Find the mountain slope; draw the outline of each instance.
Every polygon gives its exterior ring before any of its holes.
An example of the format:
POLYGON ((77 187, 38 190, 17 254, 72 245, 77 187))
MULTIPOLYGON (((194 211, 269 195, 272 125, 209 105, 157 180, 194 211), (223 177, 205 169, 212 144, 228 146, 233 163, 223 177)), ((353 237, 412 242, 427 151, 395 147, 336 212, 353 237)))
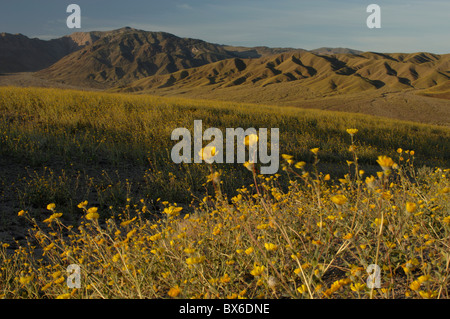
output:
POLYGON ((105 87, 128 83, 134 80, 153 75, 166 74, 189 68, 196 67, 235 56, 230 52, 226 50, 221 46, 195 39, 181 38, 171 34, 162 32, 150 32, 128 28, 124 28, 103 34, 97 41, 65 57, 47 69, 37 72, 40 76, 79 85, 101 86, 105 87))
MULTIPOLYGON (((172 34, 161 32, 150 32, 126 27, 121 29, 95 33, 96 39, 88 42, 86 46, 81 49, 66 56, 50 67, 38 73, 38 76, 69 84, 103 88, 111 87, 119 85, 125 85, 139 79, 154 75, 170 74, 182 70, 200 66, 232 58, 263 58, 291 52, 303 53, 308 51, 302 49, 286 48, 272 48, 261 46, 252 48, 231 46, 209 43, 198 39, 180 38, 172 34)), ((343 51, 351 49, 327 48, 327 54, 343 51)), ((75 39, 83 38, 83 33, 70 35, 75 39)))
POLYGON ((394 90, 417 89, 425 89, 442 86, 448 84, 450 80, 450 55, 436 55, 428 53, 406 54, 382 54, 368 52, 356 55, 352 54, 324 55, 314 54, 310 52, 286 52, 278 55, 255 59, 244 59, 234 58, 191 69, 175 72, 169 75, 149 77, 135 82, 128 86, 127 91, 137 91, 169 88, 173 90, 178 88, 194 90, 205 87, 211 90, 218 90, 229 87, 244 86, 255 89, 264 88, 270 85, 291 82, 297 84, 291 89, 301 93, 308 91, 311 96, 316 97, 333 94, 354 93, 382 88, 394 90))
POLYGON ((30 72, 41 70, 48 67, 67 55, 78 50, 86 45, 94 42, 100 37, 99 32, 80 32, 65 36, 57 39, 53 39, 48 41, 35 38, 31 39, 21 34, 16 34, 0 33, 0 73, 30 72))
MULTIPOLYGON (((0 41, 0 72, 6 73, 38 71, 38 77, 72 85, 99 88, 105 88, 121 85, 125 85, 134 81, 148 76, 166 74, 231 58, 262 58, 290 52, 309 52, 303 49, 285 48, 271 48, 263 46, 250 48, 209 43, 201 40, 186 38, 180 38, 172 34, 161 32, 151 32, 125 27, 117 30, 107 31, 77 32, 60 38, 47 41, 36 39, 31 39, 23 35, 1 34, 0 41)), ((355 50, 338 48, 322 48, 314 51, 321 52, 325 50, 327 55, 339 52, 360 52, 355 50)))
POLYGON ((308 52, 287 52, 279 55, 256 59, 242 59, 234 58, 199 67, 176 72, 169 75, 153 76, 136 81, 127 86, 112 90, 117 91, 143 93, 168 96, 179 96, 191 98, 280 105, 367 114, 404 120, 450 126, 450 55, 436 55, 428 53, 404 54, 384 54, 367 52, 361 54, 319 55, 308 52))
POLYGON ((326 47, 323 47, 312 50, 309 51, 313 53, 325 55, 326 54, 330 55, 335 54, 358 54, 363 53, 362 51, 346 48, 336 48, 326 47))
POLYGON ((234 56, 240 58, 256 58, 265 57, 278 54, 295 51, 300 52, 306 52, 308 51, 303 49, 289 48, 273 48, 265 46, 249 47, 236 46, 222 45, 223 48, 229 52, 234 56))

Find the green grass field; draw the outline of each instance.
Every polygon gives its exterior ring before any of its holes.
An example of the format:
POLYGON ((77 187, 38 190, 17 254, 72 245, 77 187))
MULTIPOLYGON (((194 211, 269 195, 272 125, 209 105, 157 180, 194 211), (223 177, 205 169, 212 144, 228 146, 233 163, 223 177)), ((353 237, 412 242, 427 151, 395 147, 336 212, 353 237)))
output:
POLYGON ((1 250, 0 296, 11 298, 121 298, 138 297, 161 298, 282 298, 449 298, 449 194, 450 128, 397 121, 363 115, 315 111, 295 108, 147 96, 46 89, 0 87, 0 188, 1 231, 13 225, 32 229, 22 242, 6 241, 1 250), (207 181, 211 169, 205 164, 174 164, 170 158, 172 129, 183 127, 193 130, 194 120, 203 120, 203 128, 280 128, 280 155, 280 172, 273 176, 261 176, 249 171, 241 164, 214 164, 212 169, 220 174, 220 181, 207 181), (65 281, 67 265, 76 263, 81 266, 82 285, 80 289, 68 289, 65 281), (369 264, 380 266, 382 289, 370 289, 366 284, 369 264), (393 159, 395 165, 383 170, 377 161, 382 154, 393 159), (348 128, 357 128, 353 145, 348 128))

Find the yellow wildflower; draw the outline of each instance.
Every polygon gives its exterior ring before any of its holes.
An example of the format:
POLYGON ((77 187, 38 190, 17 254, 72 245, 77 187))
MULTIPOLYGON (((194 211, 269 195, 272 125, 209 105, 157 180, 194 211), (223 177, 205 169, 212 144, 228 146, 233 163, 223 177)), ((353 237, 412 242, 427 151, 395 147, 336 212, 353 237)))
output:
POLYGON ((246 167, 249 171, 253 171, 254 165, 255 164, 248 161, 247 161, 243 164, 245 168, 246 167))
POLYGON ((344 195, 336 195, 332 197, 331 196, 331 201, 337 205, 341 205, 345 204, 348 200, 344 195))
POLYGON ((55 245, 53 242, 51 243, 42 249, 45 251, 48 251, 52 249, 55 245))
POLYGON ((270 243, 266 243, 264 244, 266 249, 266 250, 270 251, 274 251, 278 249, 278 246, 276 244, 270 243))
POLYGON ((176 297, 182 292, 178 285, 175 285, 177 286, 171 288, 168 292, 168 294, 169 296, 174 298, 176 297))
POLYGON ((160 239, 161 239, 162 235, 161 237, 161 233, 157 233, 157 234, 151 236, 148 238, 152 241, 156 241, 160 239))
POLYGON ((352 291, 353 291, 357 292, 362 290, 364 289, 366 285, 361 283, 357 283, 353 284, 353 282, 350 287, 352 291))
POLYGON ((94 220, 99 218, 99 214, 97 212, 98 208, 96 207, 92 207, 87 210, 86 219, 90 220, 94 220))
POLYGON ((416 204, 411 202, 407 202, 406 205, 406 211, 409 213, 414 213, 416 211, 417 207, 417 205, 416 204))
POLYGON ((131 238, 137 231, 137 229, 133 229, 127 233, 127 236, 126 234, 127 239, 131 238))
POLYGON ((219 235, 221 232, 221 230, 223 226, 220 222, 219 224, 214 227, 212 234, 215 235, 219 235))
POLYGON ((282 154, 282 158, 287 161, 292 159, 294 157, 292 155, 282 154))
POLYGON ((78 204, 77 207, 80 208, 86 208, 87 204, 88 206, 88 201, 86 201, 88 200, 84 201, 78 204))
POLYGON ((162 277, 165 279, 170 275, 170 271, 166 271, 168 272, 161 273, 162 277))
POLYGON ((420 288, 420 284, 421 285, 419 281, 416 280, 412 282, 409 287, 410 287, 411 290, 416 291, 420 288))
POLYGON ((346 129, 347 133, 351 135, 352 136, 358 132, 358 129, 347 129, 347 131, 346 129))
POLYGON ((420 284, 421 282, 421 284, 426 282, 430 280, 430 276, 428 275, 423 275, 419 277, 418 276, 417 280, 420 284))
POLYGON ((117 262, 120 258, 120 253, 115 254, 112 258, 113 263, 114 262, 117 262))
POLYGON ((247 146, 251 146, 258 142, 258 135, 254 134, 249 134, 251 135, 247 135, 244 139, 244 144, 247 146))
POLYGON ((419 291, 420 296, 425 299, 435 298, 437 296, 437 292, 435 291, 419 291))
POLYGON ((201 256, 199 257, 190 257, 186 259, 186 263, 189 265, 198 264, 203 262, 206 258, 205 256, 201 256))
POLYGON ((47 210, 49 210, 53 211, 55 208, 57 206, 53 203, 51 203, 47 205, 47 210))
POLYGON ((384 155, 383 156, 379 156, 377 162, 381 167, 383 170, 384 171, 388 171, 392 168, 395 163, 394 162, 391 158, 384 155))
POLYGON ((353 238, 353 234, 351 233, 347 233, 344 237, 343 235, 343 239, 348 240, 352 238, 353 238))
POLYGON ((55 213, 53 214, 48 218, 43 221, 44 223, 48 223, 50 224, 56 219, 62 216, 62 213, 55 213))
POLYGON ((305 293, 307 291, 307 287, 303 284, 301 286, 297 288, 297 291, 301 294, 305 293))
POLYGON ((450 224, 450 216, 447 216, 443 218, 443 223, 448 224, 450 224))
POLYGON ((34 277, 34 274, 32 274, 27 276, 21 277, 19 279, 20 284, 25 285, 26 285, 32 281, 34 277))
POLYGON ((329 289, 327 289, 324 293, 324 294, 326 297, 330 297, 331 295, 332 294, 340 289, 344 286, 350 283, 352 281, 348 278, 344 278, 346 279, 343 279, 333 282, 329 289))
MULTIPOLYGON (((136 220, 137 217, 135 217, 130 220, 122 221, 120 224, 120 226, 124 227, 130 224, 135 220, 136 220)), ((156 225, 152 225, 153 228, 152 229, 156 228, 158 226, 156 225)))
POLYGON ((371 177, 366 177, 365 182, 369 188, 373 188, 374 187, 375 177, 373 176, 369 176, 371 177))
POLYGON ((207 146, 203 148, 198 153, 201 159, 208 163, 210 163, 212 162, 212 158, 219 152, 216 152, 216 147, 214 146, 207 146))
POLYGON ((220 180, 221 173, 217 171, 214 171, 214 172, 208 175, 207 176, 207 182, 213 182, 217 184, 221 181, 220 180))
POLYGON ((169 216, 178 216, 180 211, 183 209, 182 207, 170 206, 169 207, 164 209, 163 213, 167 214, 169 216))
POLYGON ((295 165, 295 168, 300 169, 302 168, 307 164, 303 161, 299 161, 301 162, 297 162, 295 165))
POLYGON ((255 265, 253 270, 249 272, 251 273, 250 274, 256 277, 259 276, 261 276, 265 269, 265 266, 257 266, 255 265))
POLYGON ((41 291, 46 291, 49 287, 50 289, 50 287, 52 284, 52 282, 50 282, 48 283, 41 288, 41 291))
POLYGON ((250 247, 246 249, 245 252, 248 256, 249 255, 253 253, 254 249, 253 247, 250 247))
POLYGON ((395 243, 388 241, 386 241, 385 244, 387 247, 392 249, 396 247, 397 245, 395 243))
POLYGON ((54 278, 52 279, 55 279, 60 278, 61 276, 61 271, 57 271, 54 273, 50 275, 54 278))
POLYGON ((230 282, 231 279, 228 274, 224 274, 220 279, 221 284, 222 283, 226 283, 230 282))

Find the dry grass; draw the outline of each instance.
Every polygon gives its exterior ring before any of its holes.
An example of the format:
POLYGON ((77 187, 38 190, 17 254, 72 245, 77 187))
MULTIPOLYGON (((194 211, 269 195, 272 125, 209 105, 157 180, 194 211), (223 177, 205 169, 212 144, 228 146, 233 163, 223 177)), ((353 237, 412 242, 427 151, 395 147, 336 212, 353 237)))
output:
MULTIPOLYGON (((363 183, 364 172, 359 170, 355 178, 348 178, 333 185, 326 174, 297 170, 291 156, 285 156, 286 162, 283 170, 291 176, 287 193, 279 188, 277 176, 266 177, 254 175, 255 184, 239 189, 239 194, 229 200, 218 192, 213 196, 206 197, 196 205, 195 213, 179 215, 183 208, 165 201, 162 212, 155 214, 150 213, 144 199, 135 203, 131 198, 123 211, 113 211, 113 216, 100 223, 97 209, 84 202, 77 205, 84 213, 77 227, 63 225, 60 219, 64 213, 52 204, 47 207, 49 211, 42 227, 23 210, 18 213, 33 224, 27 244, 8 256, 5 244, 0 251, 2 258, 0 277, 2 296, 8 298, 260 298, 449 298, 449 235, 450 227, 448 170, 416 173, 407 160, 400 160, 398 165, 388 159, 380 165, 387 166, 374 177, 367 177, 363 183), (71 263, 81 267, 81 288, 68 289, 66 282, 66 269, 71 263), (371 263, 380 266, 381 289, 368 286, 368 267, 371 263)), ((414 156, 410 153, 398 155, 411 160, 414 156)))
POLYGON ((445 298, 449 298, 449 171, 448 128, 361 116, 265 106, 156 97, 40 89, 1 88, 0 92, 1 172, 2 229, 7 229, 13 223, 31 229, 21 241, 7 240, 0 249, 0 296, 7 298, 179 298, 445 298), (210 169, 206 164, 177 166, 170 161, 171 131, 178 126, 192 129, 193 119, 202 119, 205 127, 279 127, 283 169, 275 176, 260 176, 240 165, 215 165, 211 168, 220 174, 220 181, 206 182, 210 169), (81 289, 68 289, 66 267, 77 263, 81 268, 81 289), (381 289, 370 289, 365 285, 370 263, 381 267, 381 289), (347 128, 359 128, 354 137, 345 132, 347 128), (386 159, 377 161, 378 155, 388 155, 386 159), (317 155, 309 150, 319 148, 317 155))

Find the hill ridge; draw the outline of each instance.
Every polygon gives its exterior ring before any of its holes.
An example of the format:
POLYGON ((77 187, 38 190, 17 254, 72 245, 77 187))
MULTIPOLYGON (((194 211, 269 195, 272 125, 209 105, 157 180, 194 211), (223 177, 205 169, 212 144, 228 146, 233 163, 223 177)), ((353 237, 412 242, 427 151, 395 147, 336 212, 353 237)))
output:
POLYGON ((243 85, 241 86, 265 87, 272 84, 296 81, 300 85, 314 91, 319 95, 337 93, 352 93, 370 90, 376 90, 384 87, 395 90, 416 89, 429 89, 435 87, 446 87, 450 79, 450 55, 434 55, 423 53, 381 55, 367 52, 356 55, 352 54, 320 55, 309 52, 287 52, 282 54, 262 58, 248 59, 233 58, 190 69, 174 72, 169 75, 148 77, 134 82, 121 88, 130 91, 142 91, 148 89, 175 87, 194 87, 211 86, 215 89, 243 85))

